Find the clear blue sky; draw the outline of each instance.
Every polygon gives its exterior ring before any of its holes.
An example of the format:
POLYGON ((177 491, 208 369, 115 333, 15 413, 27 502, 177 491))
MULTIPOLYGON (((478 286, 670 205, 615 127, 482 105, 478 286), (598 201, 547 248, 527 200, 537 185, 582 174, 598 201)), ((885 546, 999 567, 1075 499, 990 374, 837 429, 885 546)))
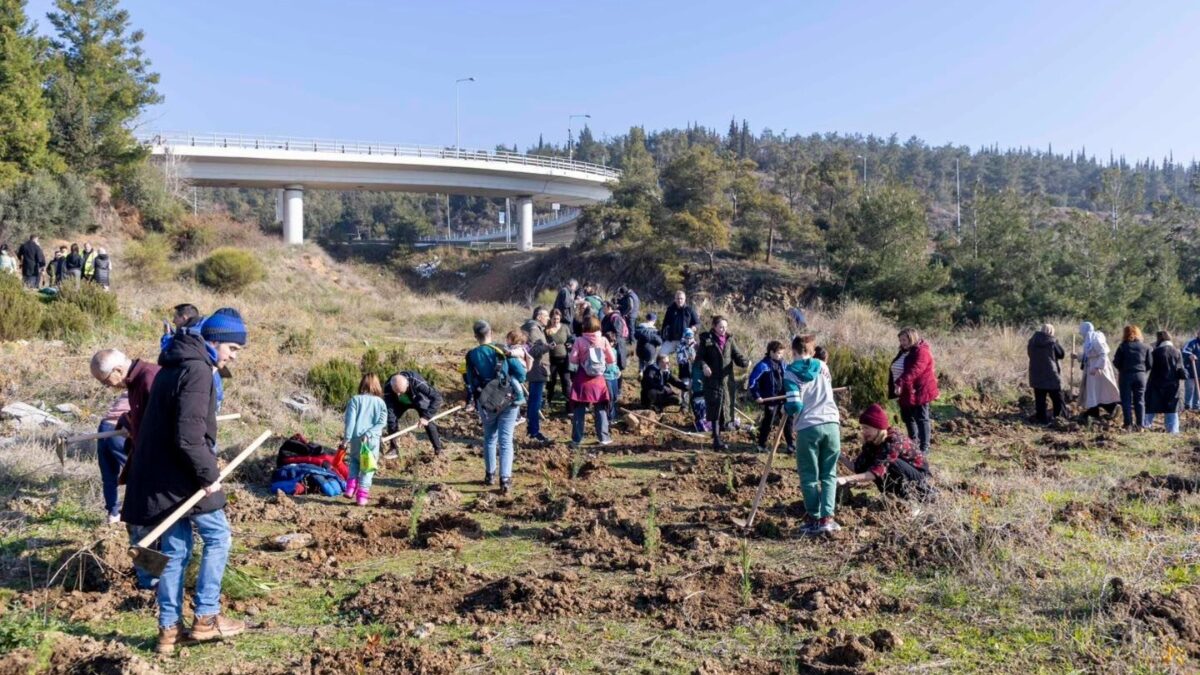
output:
MULTIPOLYGON (((696 122, 725 130, 732 115, 749 120, 752 129, 916 135, 932 143, 1079 148, 1106 158, 1110 148, 1130 159, 1173 152, 1177 161, 1200 157, 1200 2, 1184 0, 1127 1, 1081 0, 975 2, 794 0, 790 2, 614 2, 290 0, 126 0, 134 25, 146 31, 145 47, 161 77, 165 103, 146 114, 146 129, 213 131, 443 144, 454 143, 454 79, 474 75, 478 82, 462 86, 462 144, 470 148, 516 143, 523 149, 544 133, 548 141, 564 143, 569 113, 590 113, 596 134, 620 134, 636 123, 650 130, 696 122)), ((29 11, 45 32, 51 0, 30 0, 29 11)))

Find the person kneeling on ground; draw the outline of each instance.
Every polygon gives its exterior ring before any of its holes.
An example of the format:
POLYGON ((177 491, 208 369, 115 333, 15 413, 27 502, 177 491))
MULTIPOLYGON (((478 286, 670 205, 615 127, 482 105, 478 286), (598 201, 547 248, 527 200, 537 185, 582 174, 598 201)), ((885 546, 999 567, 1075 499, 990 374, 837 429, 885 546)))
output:
POLYGON ((860 415, 861 433, 864 442, 862 450, 852 466, 856 474, 837 478, 837 485, 855 485, 873 482, 881 492, 907 499, 924 499, 933 495, 933 489, 928 485, 929 471, 926 458, 914 445, 913 441, 894 427, 890 427, 886 411, 878 404, 872 404, 860 415))
MULTIPOLYGON (((417 373, 409 371, 401 371, 391 376, 383 389, 382 397, 387 409, 387 434, 398 432, 400 419, 408 410, 416 410, 419 417, 419 425, 424 428, 435 453, 440 455, 444 452, 436 423, 430 421, 437 413, 443 402, 443 397, 436 389, 417 373)), ((388 458, 395 458, 398 454, 397 440, 393 439, 389 443, 388 458)))
POLYGON ((161 369, 153 381, 147 408, 136 438, 139 450, 129 459, 126 496, 121 519, 134 526, 154 527, 199 489, 206 494, 186 515, 166 530, 161 539, 161 552, 169 558, 156 589, 159 618, 158 653, 171 654, 177 642, 187 637, 197 642, 232 637, 244 631, 245 623, 219 614, 222 581, 232 542, 215 450, 217 435, 216 413, 217 401, 212 372, 231 364, 247 341, 246 327, 238 311, 226 308, 204 323, 200 335, 179 331, 168 349, 158 357, 161 369), (204 546, 194 589, 195 622, 187 633, 181 623, 184 600, 185 574, 192 554, 194 534, 198 534, 204 546))
POLYGON ((831 533, 841 529, 833 517, 836 505, 837 466, 840 455, 840 415, 832 390, 831 374, 826 364, 814 358, 815 336, 807 334, 793 338, 792 345, 794 360, 785 370, 786 403, 784 412, 795 417, 797 467, 800 478, 806 513, 806 524, 800 532, 809 536, 831 533))
POLYGON ((678 389, 681 393, 687 385, 677 378, 671 370, 670 359, 667 355, 663 354, 657 357, 657 363, 648 365, 643 372, 641 379, 641 404, 643 408, 651 408, 661 413, 664 407, 681 405, 681 395, 674 392, 672 388, 678 389))

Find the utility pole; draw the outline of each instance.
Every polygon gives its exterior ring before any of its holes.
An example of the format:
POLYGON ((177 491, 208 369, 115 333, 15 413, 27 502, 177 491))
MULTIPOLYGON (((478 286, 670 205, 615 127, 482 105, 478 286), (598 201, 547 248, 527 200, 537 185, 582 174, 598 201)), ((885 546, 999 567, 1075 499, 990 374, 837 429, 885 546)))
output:
POLYGON ((455 82, 455 150, 458 151, 460 147, 460 104, 459 85, 464 82, 474 82, 476 78, 472 77, 459 78, 455 82))
POLYGON ((961 242, 961 191, 959 158, 955 157, 956 177, 956 235, 961 242))
POLYGON ((863 177, 862 180, 865 191, 867 183, 867 161, 864 155, 858 155, 856 158, 862 160, 863 165, 863 169, 862 173, 863 177))
POLYGON ((576 118, 583 118, 590 119, 590 114, 572 114, 568 116, 568 160, 573 159, 573 153, 572 140, 573 136, 572 131, 572 120, 576 118))

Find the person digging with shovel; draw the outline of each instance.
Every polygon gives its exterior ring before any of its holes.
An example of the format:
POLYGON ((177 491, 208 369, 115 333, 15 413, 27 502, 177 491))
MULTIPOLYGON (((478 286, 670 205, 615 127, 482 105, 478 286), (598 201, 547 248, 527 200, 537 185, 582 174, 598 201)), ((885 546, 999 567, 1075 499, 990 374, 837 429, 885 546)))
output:
POLYGON ((233 363, 247 341, 247 330, 240 314, 234 309, 222 309, 204 321, 199 334, 177 331, 170 347, 159 356, 160 371, 154 379, 147 407, 137 438, 139 451, 130 457, 122 519, 135 526, 152 527, 165 520, 172 511, 202 489, 205 494, 187 514, 168 528, 161 538, 161 552, 167 559, 156 589, 159 618, 158 654, 173 654, 176 644, 186 639, 204 641, 232 637, 245 631, 245 623, 220 615, 221 586, 233 538, 224 510, 226 499, 221 487, 216 451, 217 427, 216 415, 217 399, 212 373, 233 363), (195 619, 189 632, 182 627, 185 574, 192 553, 194 532, 205 544, 194 593, 195 619))

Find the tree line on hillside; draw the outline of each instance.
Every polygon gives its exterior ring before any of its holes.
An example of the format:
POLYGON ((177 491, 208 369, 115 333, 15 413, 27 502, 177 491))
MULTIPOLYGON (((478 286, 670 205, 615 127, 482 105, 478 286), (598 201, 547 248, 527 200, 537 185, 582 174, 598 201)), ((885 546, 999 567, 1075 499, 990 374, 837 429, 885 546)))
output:
POLYGON ((144 162, 145 154, 129 130, 142 110, 163 100, 154 87, 159 80, 141 46, 143 32, 131 28, 129 15, 113 0, 58 0, 47 18, 53 30, 53 38, 39 37, 25 10, 26 0, 0 0, 0 240, 15 241, 35 230, 50 236, 93 228, 92 199, 110 185, 118 201, 139 208, 143 221, 156 226, 178 218, 183 206, 166 194, 162 179, 144 162))
POLYGON ((935 195, 902 179, 890 178, 865 183, 841 150, 814 158, 803 171, 781 173, 764 168, 746 156, 740 141, 718 145, 699 141, 660 164, 651 151, 649 140, 640 128, 633 128, 618 149, 623 173, 609 202, 586 208, 578 231, 577 246, 624 251, 658 265, 686 260, 691 251, 701 251, 711 270, 718 256, 769 261, 782 255, 788 263, 814 271, 821 293, 828 299, 858 298, 871 301, 896 320, 930 326, 980 322, 1032 324, 1054 317, 1082 316, 1101 324, 1134 319, 1154 326, 1190 327, 1197 317, 1200 288, 1200 247, 1194 235, 1200 218, 1192 201, 1166 194, 1144 208, 1145 193, 1099 175, 1092 189, 1105 209, 1065 208, 1046 195, 1017 185, 978 186, 964 199, 962 231, 931 226, 935 195))

